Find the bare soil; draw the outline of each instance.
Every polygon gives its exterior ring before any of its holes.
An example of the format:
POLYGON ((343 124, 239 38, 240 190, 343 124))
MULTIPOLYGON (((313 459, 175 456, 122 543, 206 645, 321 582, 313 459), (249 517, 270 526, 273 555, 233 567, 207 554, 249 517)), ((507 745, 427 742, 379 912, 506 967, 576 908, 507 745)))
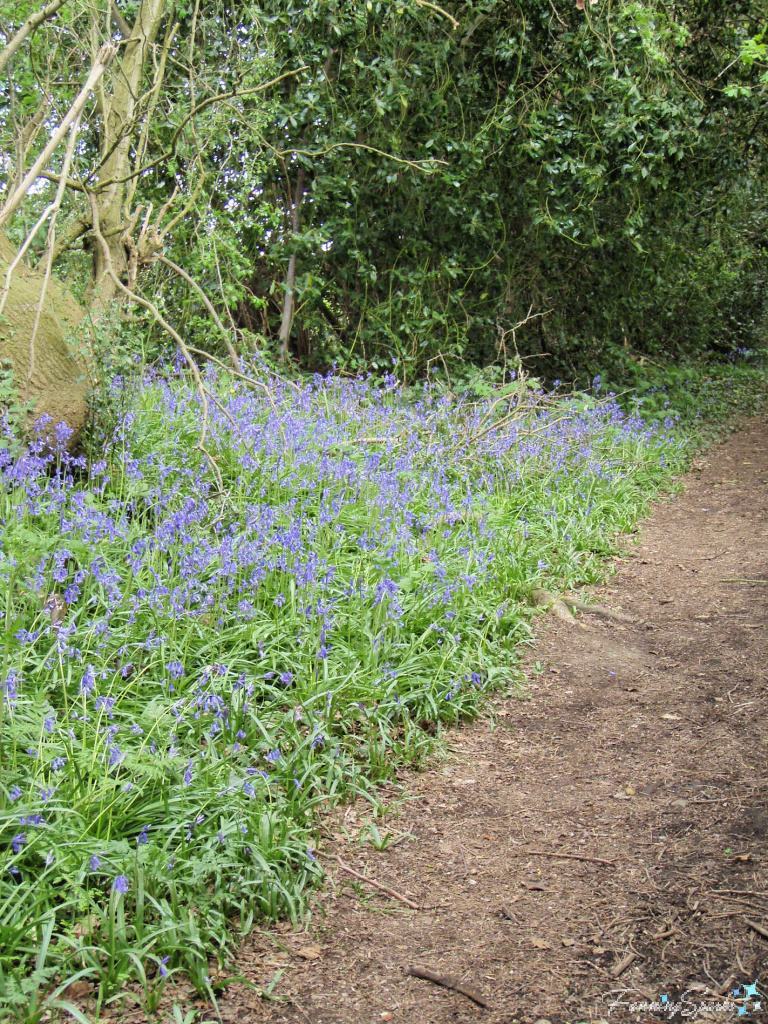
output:
MULTIPOLYGON (((391 1020, 413 1024, 676 1020, 736 1019, 738 1008, 712 1009, 716 991, 761 979, 768 991, 768 732, 768 440, 765 422, 751 422, 695 465, 677 496, 659 501, 638 535, 626 543, 609 586, 594 589, 594 599, 637 616, 634 624, 583 617, 584 628, 544 616, 527 665, 529 698, 496 701, 496 714, 450 734, 450 756, 427 771, 404 778, 409 798, 396 801, 400 790, 384 790, 396 806, 376 827, 398 839, 379 853, 364 839, 371 812, 360 806, 343 809, 331 823, 327 851, 427 910, 418 910, 356 879, 328 859, 328 886, 318 898, 309 933, 281 929, 253 934, 238 956, 237 970, 261 989, 281 972, 268 1002, 241 984, 229 987, 219 1003, 223 1020, 272 1024, 358 1024, 391 1020), (450 976, 488 1001, 485 1009, 462 994, 408 975, 412 965, 450 976), (690 1015, 630 1007, 630 1002, 676 1001, 684 991, 705 1008, 690 1015)), ((748 1021, 768 1018, 754 997, 749 1005, 748 1021)))

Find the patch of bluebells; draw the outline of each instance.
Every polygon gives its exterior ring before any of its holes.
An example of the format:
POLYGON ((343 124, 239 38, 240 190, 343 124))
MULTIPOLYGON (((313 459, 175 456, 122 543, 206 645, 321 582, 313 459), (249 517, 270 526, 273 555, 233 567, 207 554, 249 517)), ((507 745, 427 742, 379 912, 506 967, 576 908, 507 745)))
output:
POLYGON ((220 400, 209 408, 209 444, 223 476, 223 496, 196 444, 200 412, 198 395, 177 371, 133 383, 113 382, 127 410, 91 465, 40 435, 24 449, 0 432, 0 476, 9 513, 1 524, 0 577, 11 584, 15 630, 0 691, 4 706, 0 850, 12 851, 15 886, 26 885, 31 908, 43 862, 53 883, 85 875, 89 891, 129 897, 137 863, 167 895, 169 862, 193 906, 208 898, 211 857, 225 861, 234 899, 262 890, 265 870, 272 871, 273 910, 313 858, 304 814, 328 780, 374 769, 361 763, 356 729, 388 731, 399 722, 471 716, 504 673, 526 590, 538 580, 581 582, 597 574, 595 551, 616 528, 616 495, 626 492, 640 509, 643 469, 674 468, 679 450, 672 420, 652 427, 603 395, 597 378, 591 396, 530 395, 511 417, 508 398, 448 395, 434 382, 406 392, 392 375, 381 380, 317 377, 298 386, 263 375, 264 390, 207 378, 220 400), (292 838, 256 857, 266 815, 284 821, 292 838), (61 595, 68 609, 57 624, 43 610, 50 596, 61 595), (318 774, 318 761, 334 770, 318 774))

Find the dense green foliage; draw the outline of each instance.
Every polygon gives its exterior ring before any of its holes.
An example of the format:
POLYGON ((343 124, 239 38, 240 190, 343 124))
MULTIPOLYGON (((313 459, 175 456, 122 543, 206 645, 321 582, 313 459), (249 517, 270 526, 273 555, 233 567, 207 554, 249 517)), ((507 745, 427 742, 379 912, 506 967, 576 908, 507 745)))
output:
MULTIPOLYGON (((298 241, 300 309, 296 345, 358 366, 395 356, 411 376, 440 351, 447 360, 502 361, 505 346, 542 357, 535 367, 550 376, 573 376, 633 353, 678 353, 754 346, 764 330, 765 204, 760 111, 765 89, 732 95, 720 74, 745 34, 757 27, 755 5, 620 3, 579 9, 542 2, 512 4, 493 1, 454 6, 460 29, 405 4, 340 5, 314 2, 287 12, 285 4, 273 4, 280 28, 276 47, 290 43, 293 59, 321 64, 332 47, 335 54, 325 88, 297 86, 277 121, 276 146, 322 151, 340 141, 359 142, 414 160, 431 155, 445 162, 429 176, 359 151, 335 148, 321 157, 296 157, 307 166, 310 200, 298 241), (543 314, 513 336, 510 330, 530 313, 543 314)), ((255 253, 265 265, 253 288, 258 295, 280 283, 286 243, 282 236, 266 247, 257 231, 255 253)), ((757 72, 737 64, 729 73, 736 82, 757 81, 757 72)))
MULTIPOLYGON (((179 190, 165 220, 164 250, 212 295, 243 350, 278 354, 290 256, 295 256, 295 299, 289 352, 306 367, 387 368, 394 358, 411 381, 434 359, 449 366, 513 362, 516 347, 543 377, 577 379, 600 370, 620 379, 639 356, 727 355, 759 346, 765 335, 766 123, 765 2, 642 0, 577 4, 571 0, 459 0, 444 7, 416 1, 265 0, 258 5, 180 4, 159 13, 156 48, 143 73, 143 104, 129 124, 131 176, 122 217, 159 210, 179 190), (254 94, 260 84, 287 74, 276 85, 254 94)), ((97 6, 66 6, 15 55, 0 93, 7 169, 12 172, 19 138, 34 121, 36 87, 56 98, 44 124, 54 124, 78 89, 92 58, 92 38, 107 38, 108 15, 97 6)), ((153 299, 190 342, 216 352, 221 343, 198 296, 164 264, 153 263, 151 247, 141 253, 138 291, 153 299)), ((56 266, 87 300, 95 248, 82 193, 73 188, 64 199, 71 245, 57 252, 56 266)), ((82 124, 71 177, 106 197, 99 170, 108 160, 97 106, 82 124)), ((39 186, 8 230, 19 243, 55 186, 39 186)), ((162 346, 169 340, 144 310, 137 329, 121 324, 128 350, 151 329, 162 346)), ((32 6, 15 4, 8 24, 16 25, 32 6)), ((29 159, 44 142, 44 133, 31 133, 29 159)), ((119 4, 130 24, 143 5, 119 4)), ((42 251, 44 226, 34 247, 42 251)))

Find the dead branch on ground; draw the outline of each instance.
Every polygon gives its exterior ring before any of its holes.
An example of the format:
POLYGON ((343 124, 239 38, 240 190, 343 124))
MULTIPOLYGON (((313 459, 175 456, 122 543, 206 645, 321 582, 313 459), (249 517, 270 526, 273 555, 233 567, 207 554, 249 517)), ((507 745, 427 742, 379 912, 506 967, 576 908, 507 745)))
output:
POLYGON ((441 976, 430 970, 419 966, 410 966, 406 972, 410 976, 429 981, 440 986, 454 991, 465 996, 478 1005, 484 1008, 488 1008, 489 1004, 481 994, 457 981, 450 976, 441 976))
POLYGON ((349 874, 379 890, 415 910, 423 910, 425 908, 387 886, 374 880, 358 872, 345 863, 338 855, 324 854, 320 851, 322 856, 326 856, 335 859, 341 868, 349 874))

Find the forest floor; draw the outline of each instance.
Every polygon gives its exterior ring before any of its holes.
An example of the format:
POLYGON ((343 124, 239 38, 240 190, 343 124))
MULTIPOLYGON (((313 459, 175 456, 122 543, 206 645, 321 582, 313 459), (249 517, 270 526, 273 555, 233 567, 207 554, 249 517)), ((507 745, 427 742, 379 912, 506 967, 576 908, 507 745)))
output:
POLYGON ((228 987, 219 1002, 222 1020, 324 1024, 478 1022, 697 1020, 761 1019, 756 997, 737 999, 734 990, 759 978, 768 992, 768 731, 768 423, 752 421, 697 462, 677 496, 660 500, 636 537, 627 541, 609 586, 595 589, 597 600, 638 617, 635 624, 584 617, 582 626, 543 619, 527 663, 528 697, 496 700, 496 714, 448 734, 449 756, 426 771, 399 779, 407 787, 382 791, 394 807, 375 827, 397 839, 379 853, 365 840, 372 813, 359 804, 340 809, 329 821, 325 850, 425 909, 419 911, 351 876, 330 858, 326 889, 319 893, 308 934, 281 927, 251 935, 237 957, 236 970, 261 989, 279 975, 268 1002, 241 984, 228 987), (414 965, 452 978, 487 1001, 484 1008, 463 994, 408 975, 414 965))

